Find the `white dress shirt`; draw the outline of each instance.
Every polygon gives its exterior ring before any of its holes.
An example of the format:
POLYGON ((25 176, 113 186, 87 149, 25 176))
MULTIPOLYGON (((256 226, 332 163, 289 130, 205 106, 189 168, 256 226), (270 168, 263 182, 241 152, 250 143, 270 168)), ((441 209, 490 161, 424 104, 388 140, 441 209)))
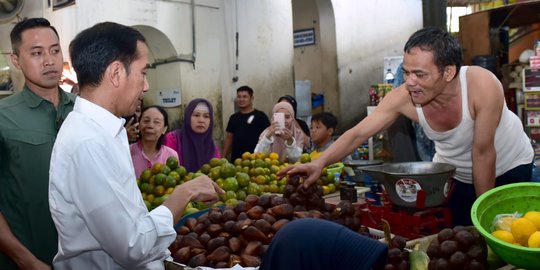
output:
POLYGON ((123 126, 124 120, 115 116, 105 109, 80 97, 75 102, 74 109, 65 120, 58 134, 51 158, 49 192, 50 211, 59 235, 59 250, 53 261, 54 268, 58 270, 67 269, 163 269, 163 262, 170 254, 167 248, 175 239, 176 233, 173 227, 173 217, 168 208, 161 206, 152 211, 148 212, 136 183, 126 131, 123 126))

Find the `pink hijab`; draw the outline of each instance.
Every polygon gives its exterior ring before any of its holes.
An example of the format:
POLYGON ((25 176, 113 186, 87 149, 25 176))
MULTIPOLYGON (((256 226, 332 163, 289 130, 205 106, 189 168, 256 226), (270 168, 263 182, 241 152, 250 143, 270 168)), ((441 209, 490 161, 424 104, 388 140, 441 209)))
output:
MULTIPOLYGON (((303 149, 304 145, 305 135, 295 120, 295 116, 293 108, 291 104, 285 101, 283 101, 276 104, 273 108, 273 113, 276 113, 278 110, 283 109, 287 110, 293 119, 291 128, 290 128, 293 138, 294 136, 296 146, 297 146, 303 149)), ((282 138, 277 136, 273 136, 273 143, 271 147, 271 151, 279 154, 280 160, 283 162, 287 157, 286 142, 282 138)), ((267 134, 268 128, 261 134, 261 138, 267 134)))

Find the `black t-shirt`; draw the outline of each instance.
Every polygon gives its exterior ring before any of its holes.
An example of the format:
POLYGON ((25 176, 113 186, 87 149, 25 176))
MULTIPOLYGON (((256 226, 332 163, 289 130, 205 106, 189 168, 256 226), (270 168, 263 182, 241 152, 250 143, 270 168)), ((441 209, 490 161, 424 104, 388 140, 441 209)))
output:
POLYGON ((238 112, 232 115, 229 120, 226 131, 233 134, 233 139, 231 149, 231 162, 238 158, 245 152, 253 152, 258 141, 260 134, 270 125, 270 121, 265 113, 256 109, 249 113, 245 114, 238 112))

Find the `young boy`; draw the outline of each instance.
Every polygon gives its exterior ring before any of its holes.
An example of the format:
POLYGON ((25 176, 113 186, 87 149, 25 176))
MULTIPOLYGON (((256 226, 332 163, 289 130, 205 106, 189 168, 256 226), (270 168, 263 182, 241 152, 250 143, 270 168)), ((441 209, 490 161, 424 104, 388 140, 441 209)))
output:
POLYGON ((334 141, 333 137, 337 123, 337 118, 331 113, 327 112, 324 112, 313 115, 311 119, 311 125, 310 132, 312 144, 311 145, 310 153, 317 152, 322 152, 328 148, 334 141))

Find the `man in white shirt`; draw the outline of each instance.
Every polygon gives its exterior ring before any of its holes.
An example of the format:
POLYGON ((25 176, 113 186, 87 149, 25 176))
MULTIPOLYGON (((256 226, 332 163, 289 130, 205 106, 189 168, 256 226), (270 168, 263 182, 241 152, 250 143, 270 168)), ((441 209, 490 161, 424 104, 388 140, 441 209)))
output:
POLYGON ((114 23, 107 22, 98 24, 79 33, 70 45, 70 54, 80 87, 80 97, 76 100, 73 113, 65 119, 54 146, 51 160, 49 194, 50 210, 59 234, 59 250, 53 261, 54 269, 163 269, 163 262, 170 254, 167 248, 176 238, 174 227, 188 202, 192 200, 209 202, 217 200, 222 190, 205 175, 177 187, 164 203, 149 213, 138 189, 122 115, 130 115, 134 113, 139 100, 148 89, 146 74, 148 63, 148 48, 142 35, 135 29, 114 23))

